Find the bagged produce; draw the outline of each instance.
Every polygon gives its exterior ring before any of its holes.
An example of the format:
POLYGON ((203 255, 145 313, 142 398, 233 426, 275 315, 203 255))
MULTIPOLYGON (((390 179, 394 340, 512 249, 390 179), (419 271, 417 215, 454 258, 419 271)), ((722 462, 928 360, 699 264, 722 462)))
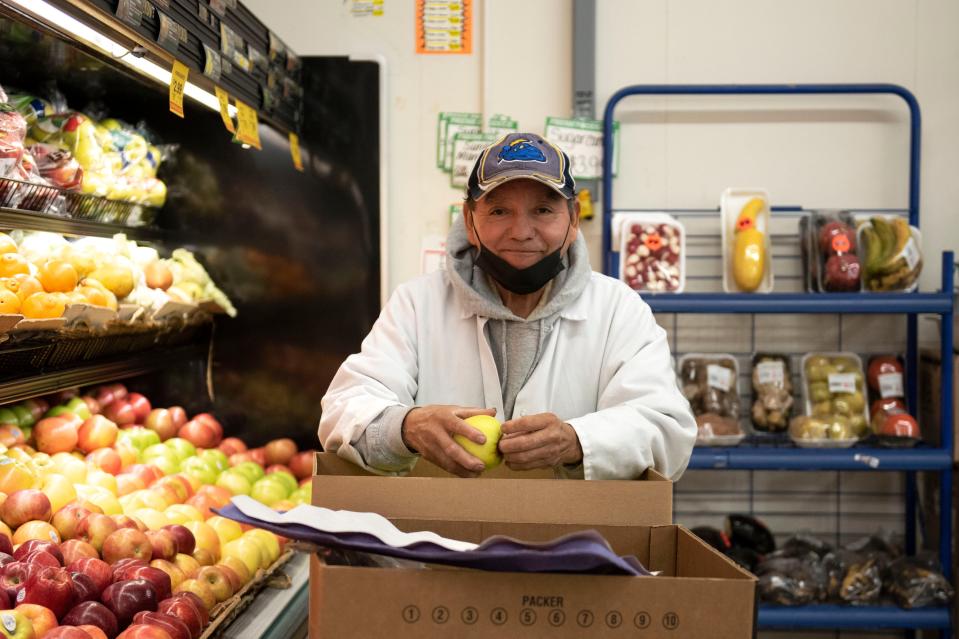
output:
POLYGON ((668 215, 640 215, 628 214, 621 229, 620 256, 620 279, 635 290, 655 292, 682 292, 685 281, 685 231, 678 221, 668 215))
POLYGON ((863 220, 858 229, 860 242, 863 247, 863 279, 865 290, 881 292, 914 290, 917 286, 923 263, 919 230, 911 226, 905 218, 894 216, 874 215, 863 220))
POLYGON ((763 354, 755 354, 752 360, 752 379, 753 401, 751 412, 752 424, 757 430, 767 432, 781 432, 787 429, 793 403, 792 386, 788 357, 783 355, 763 354))
POLYGON ((720 354, 687 354, 680 358, 679 364, 681 389, 690 404, 699 427, 698 443, 705 445, 732 445, 738 443, 744 435, 739 423, 740 411, 740 401, 738 393, 738 363, 732 355, 720 354))
POLYGON ((765 602, 788 606, 807 605, 821 600, 826 586, 826 577, 818 557, 815 553, 809 553, 801 557, 770 557, 757 567, 756 573, 759 578, 758 587, 760 598, 765 602))
POLYGON ((69 151, 61 149, 51 144, 38 143, 28 148, 37 163, 39 174, 56 187, 68 190, 78 190, 82 182, 83 170, 78 162, 69 151))
POLYGON ((861 265, 857 252, 857 237, 855 223, 851 215, 845 212, 838 213, 813 213, 808 229, 810 236, 808 245, 812 248, 815 259, 815 274, 817 282, 817 290, 825 292, 851 292, 860 290, 861 265))
POLYGON ((802 366, 803 393, 806 416, 791 421, 790 434, 798 445, 831 447, 849 445, 868 433, 864 376, 860 359, 856 354, 844 352, 810 353, 803 357, 802 366))
POLYGON ((857 605, 872 605, 878 603, 882 588, 881 569, 881 560, 877 557, 870 557, 849 564, 839 588, 839 597, 842 602, 857 605))
POLYGON ((951 585, 936 567, 934 562, 926 558, 912 557, 902 557, 890 563, 885 580, 886 591, 893 597, 897 605, 906 608, 916 608, 930 606, 947 606, 952 602, 955 592, 951 585))

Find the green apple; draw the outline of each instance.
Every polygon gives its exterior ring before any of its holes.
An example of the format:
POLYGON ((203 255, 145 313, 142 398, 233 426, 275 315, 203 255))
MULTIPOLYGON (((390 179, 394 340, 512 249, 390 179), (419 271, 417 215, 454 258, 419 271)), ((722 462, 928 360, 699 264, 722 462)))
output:
POLYGON ((274 471, 266 475, 265 478, 272 478, 283 483, 286 486, 288 494, 294 491, 298 488, 298 483, 295 477, 291 474, 285 471, 274 471))
POLYGON ((216 485, 228 490, 234 495, 250 495, 253 484, 242 474, 233 470, 222 472, 216 481, 216 485))
POLYGON ((289 497, 290 500, 297 504, 311 504, 312 500, 312 488, 311 484, 306 484, 293 492, 289 497))
POLYGON ((73 397, 67 402, 66 407, 72 412, 85 420, 90 418, 92 414, 86 402, 81 397, 73 397))
POLYGON ((287 488, 280 480, 273 480, 267 477, 254 482, 250 495, 254 499, 269 506, 288 497, 290 491, 287 488))
POLYGON ((44 414, 44 418, 58 416, 67 413, 71 413, 73 412, 70 408, 65 405, 56 405, 47 410, 48 411, 44 414))
POLYGON ((474 442, 459 434, 453 436, 454 440, 467 452, 483 462, 487 470, 499 465, 502 460, 502 456, 498 449, 498 443, 501 437, 501 424, 496 418, 485 415, 477 415, 466 419, 465 422, 485 435, 486 439, 485 443, 481 445, 474 442))
POLYGON ((19 419, 15 412, 10 408, 6 407, 2 407, 0 410, 0 424, 8 424, 12 425, 19 426, 19 419))
POLYGON ((149 446, 142 451, 142 458, 145 463, 151 463, 162 469, 165 475, 173 474, 179 471, 180 461, 175 452, 162 443, 158 443, 149 446))
POLYGON ((196 447, 190 442, 185 439, 177 437, 173 437, 165 441, 164 445, 174 451, 175 455, 181 462, 190 457, 197 455, 196 447))
POLYGON ((137 426, 125 429, 121 429, 118 435, 118 443, 122 441, 126 442, 133 446, 140 453, 150 446, 160 443, 159 435, 153 430, 146 428, 137 426))
POLYGON ((224 471, 230 468, 230 466, 227 455, 222 451, 218 449, 205 449, 198 454, 199 457, 210 463, 220 472, 224 471))
POLYGON ((264 477, 265 472, 262 466, 252 461, 245 461, 247 462, 242 462, 231 469, 231 472, 238 472, 244 476, 252 483, 264 477))
POLYGON ((180 472, 194 478, 204 484, 214 484, 217 480, 219 473, 215 467, 199 457, 193 456, 186 459, 180 463, 180 472))
POLYGON ((33 415, 28 408, 19 404, 11 407, 11 409, 15 414, 19 421, 19 425, 21 428, 26 427, 32 427, 35 422, 33 415))

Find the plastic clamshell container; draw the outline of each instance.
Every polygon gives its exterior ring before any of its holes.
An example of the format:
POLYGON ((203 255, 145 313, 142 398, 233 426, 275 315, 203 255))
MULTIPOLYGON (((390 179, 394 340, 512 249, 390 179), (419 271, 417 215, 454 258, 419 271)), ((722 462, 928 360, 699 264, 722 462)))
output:
MULTIPOLYGON (((805 414, 813 417, 812 402, 809 389, 810 383, 807 377, 806 364, 809 358, 823 356, 831 359, 840 357, 847 358, 855 362, 862 379, 863 408, 862 413, 868 434, 869 428, 868 403, 866 399, 866 385, 865 374, 860 356, 852 352, 838 351, 806 352, 801 361, 801 374, 802 396, 805 414)), ((790 437, 797 446, 808 448, 843 448, 851 446, 860 441, 860 437, 838 439, 824 438, 806 439, 793 437, 790 432, 790 437)))
POLYGON ((857 228, 858 222, 848 211, 822 210, 813 212, 810 216, 807 241, 815 262, 811 265, 814 270, 811 276, 816 278, 816 291, 829 293, 836 292, 857 292, 865 289, 862 280, 862 269, 861 234, 857 228), (855 256, 860 265, 860 274, 856 288, 846 291, 829 288, 826 283, 826 265, 831 255, 823 254, 819 239, 819 228, 831 222, 838 222, 851 228, 855 236, 856 246, 843 251, 845 254, 855 256))
MULTIPOLYGON (((730 384, 729 388, 723 392, 732 394, 739 398, 739 363, 736 357, 728 353, 687 353, 679 357, 677 364, 677 375, 680 375, 680 387, 682 388, 684 384, 681 374, 685 362, 696 359, 706 360, 708 366, 710 361, 731 360, 734 368, 732 379, 728 380, 730 384)), ((696 444, 698 446, 733 446, 738 444, 745 438, 746 434, 742 426, 742 404, 740 401, 740 417, 736 420, 741 433, 726 435, 703 436, 698 430, 696 444)), ((703 414, 694 412, 696 416, 703 414)))
MULTIPOLYGON (((882 217, 891 220, 901 216, 883 213, 858 213, 853 216, 857 229, 857 240, 861 255, 865 255, 864 228, 873 217, 882 217)), ((921 272, 923 256, 921 252, 922 240, 922 234, 918 227, 910 225, 912 247, 909 252, 920 263, 919 268, 921 272)), ((868 292, 913 292, 917 290, 919 285, 918 277, 909 287, 902 289, 891 289, 883 291, 869 289, 866 282, 866 265, 862 263, 862 290, 868 292)))
POLYGON ((725 292, 730 293, 750 292, 759 293, 770 293, 774 287, 774 279, 772 261, 772 250, 770 236, 770 202, 768 192, 758 188, 737 188, 729 187, 722 193, 720 205, 720 217, 723 269, 723 287, 725 292), (735 240, 735 227, 737 219, 744 205, 752 199, 759 197, 766 203, 757 219, 757 230, 764 235, 765 265, 763 278, 755 291, 744 291, 737 286, 733 272, 733 256, 735 240))
POLYGON ((615 220, 613 225, 618 227, 619 265, 619 278, 635 290, 656 293, 679 293, 684 290, 685 281, 686 232, 683 225, 676 219, 669 215, 658 213, 649 214, 639 213, 618 213, 618 225, 615 220), (665 251, 669 248, 656 249, 648 244, 653 242, 662 243, 661 233, 671 229, 678 238, 675 265, 678 271, 675 284, 668 284, 662 289, 634 285, 633 277, 630 273, 630 266, 644 268, 643 264, 647 265, 662 261, 650 256, 644 257, 637 254, 644 249, 648 252, 654 250, 665 251), (630 250, 630 244, 639 240, 635 237, 634 228, 639 224, 641 234, 649 227, 655 227, 654 232, 648 240, 641 245, 636 253, 630 250), (631 265, 630 260, 634 254, 639 261, 631 265))

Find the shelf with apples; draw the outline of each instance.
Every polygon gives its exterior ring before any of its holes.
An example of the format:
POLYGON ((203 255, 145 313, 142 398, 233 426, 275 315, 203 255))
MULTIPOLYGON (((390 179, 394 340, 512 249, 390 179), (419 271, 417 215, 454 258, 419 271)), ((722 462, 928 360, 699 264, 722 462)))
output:
POLYGON ((151 637, 149 627, 161 627, 172 637, 211 637, 243 610, 293 553, 279 538, 264 530, 244 530, 238 523, 214 514, 234 496, 242 493, 280 510, 310 502, 313 451, 299 451, 291 439, 280 438, 253 449, 236 437, 226 437, 221 423, 210 413, 187 414, 181 406, 155 407, 147 397, 116 382, 91 388, 41 396, 0 407, 0 491, 8 496, 0 505, 0 609, 14 608, 10 620, 40 636, 55 625, 96 626, 108 636, 151 637))

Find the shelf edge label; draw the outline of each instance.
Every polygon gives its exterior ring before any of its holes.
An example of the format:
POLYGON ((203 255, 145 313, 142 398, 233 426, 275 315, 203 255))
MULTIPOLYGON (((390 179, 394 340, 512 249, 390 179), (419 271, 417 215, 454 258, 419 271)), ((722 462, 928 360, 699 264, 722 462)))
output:
POLYGON ((237 139, 241 142, 247 144, 261 150, 261 145, 258 130, 257 111, 251 107, 238 99, 235 100, 237 109, 237 139))

